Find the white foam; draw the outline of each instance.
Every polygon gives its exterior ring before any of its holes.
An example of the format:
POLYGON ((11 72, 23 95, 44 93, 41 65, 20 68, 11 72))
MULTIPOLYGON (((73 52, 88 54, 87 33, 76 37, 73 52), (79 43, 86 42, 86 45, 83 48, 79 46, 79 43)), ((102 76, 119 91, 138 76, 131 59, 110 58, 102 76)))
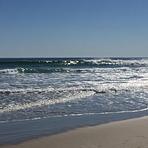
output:
POLYGON ((18 69, 16 68, 12 69, 1 69, 0 72, 1 73, 13 74, 17 74, 18 73, 18 69))
POLYGON ((103 58, 105 59, 87 59, 83 61, 88 62, 90 62, 96 64, 101 64, 99 63, 103 64, 118 65, 118 64, 121 65, 125 66, 123 65, 127 66, 126 65, 128 66, 129 65, 136 65, 134 66, 138 65, 136 66, 141 65, 148 65, 148 60, 146 59, 139 60, 133 59, 134 60, 129 59, 131 60, 124 60, 120 59, 116 60, 118 59, 113 60, 115 59, 103 58))
POLYGON ((7 93, 5 92, 13 93, 22 93, 35 92, 47 92, 54 91, 54 88, 50 87, 46 87, 48 88, 25 88, 27 89, 23 88, 17 89, 18 88, 10 89, 0 89, 0 93, 7 93))
POLYGON ((5 107, 2 109, 0 109, 0 113, 9 112, 20 110, 23 110, 28 108, 39 107, 49 105, 61 103, 63 103, 74 100, 88 97, 92 95, 94 95, 95 92, 91 91, 87 91, 83 92, 82 91, 78 92, 75 92, 75 94, 69 94, 67 97, 58 99, 49 99, 51 98, 47 99, 39 100, 34 102, 22 104, 10 104, 6 107, 5 107))

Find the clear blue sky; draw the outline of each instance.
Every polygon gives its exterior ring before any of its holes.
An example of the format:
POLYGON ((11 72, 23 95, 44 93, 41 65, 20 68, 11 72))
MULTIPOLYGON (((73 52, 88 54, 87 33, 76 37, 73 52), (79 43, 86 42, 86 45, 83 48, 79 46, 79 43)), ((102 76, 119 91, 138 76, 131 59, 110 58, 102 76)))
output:
POLYGON ((61 57, 74 56, 123 56, 148 56, 148 0, 0 0, 0 57, 56 57, 63 56, 61 57))

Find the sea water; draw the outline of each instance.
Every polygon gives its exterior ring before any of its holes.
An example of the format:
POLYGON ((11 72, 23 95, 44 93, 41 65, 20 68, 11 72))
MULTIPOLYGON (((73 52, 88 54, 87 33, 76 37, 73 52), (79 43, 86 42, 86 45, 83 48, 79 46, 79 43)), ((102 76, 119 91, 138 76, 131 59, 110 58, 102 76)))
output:
POLYGON ((7 122, 40 119, 50 117, 79 116, 100 114, 115 114, 127 112, 140 112, 148 109, 148 58, 22 58, 4 59, 0 59, 0 122, 7 122))

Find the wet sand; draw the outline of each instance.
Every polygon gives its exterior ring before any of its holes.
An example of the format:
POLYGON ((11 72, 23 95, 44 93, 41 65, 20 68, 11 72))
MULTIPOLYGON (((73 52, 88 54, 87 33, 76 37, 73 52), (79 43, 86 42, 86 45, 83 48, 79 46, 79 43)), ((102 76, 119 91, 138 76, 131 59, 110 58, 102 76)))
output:
POLYGON ((121 121, 114 122, 96 126, 80 128, 56 135, 43 137, 31 140, 21 143, 14 145, 10 145, 0 146, 0 147, 5 148, 57 148, 148 148, 148 117, 141 117, 143 118, 132 119, 121 121))

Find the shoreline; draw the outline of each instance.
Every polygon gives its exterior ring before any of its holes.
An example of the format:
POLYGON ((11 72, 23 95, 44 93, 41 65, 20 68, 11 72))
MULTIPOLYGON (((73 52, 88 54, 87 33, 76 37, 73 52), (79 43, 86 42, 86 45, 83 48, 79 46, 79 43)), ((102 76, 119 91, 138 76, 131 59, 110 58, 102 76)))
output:
POLYGON ((46 147, 59 148, 81 148, 85 147, 85 148, 89 147, 94 148, 126 148, 146 148, 148 144, 148 130, 147 126, 148 122, 148 116, 144 116, 144 117, 137 118, 124 120, 120 121, 115 121, 108 123, 103 124, 94 126, 89 126, 73 129, 75 130, 71 130, 62 133, 49 136, 45 136, 37 138, 20 143, 17 144, 3 145, 0 146, 2 148, 25 148, 29 147, 36 148, 46 147))
POLYGON ((117 121, 121 121, 129 119, 133 119, 146 116, 148 115, 147 111, 143 111, 141 112, 124 113, 116 114, 111 114, 91 115, 75 116, 57 117, 53 117, 45 118, 37 120, 31 120, 16 122, 14 122, 0 123, 0 147, 1 145, 12 144, 16 144, 20 143, 37 138, 43 137, 46 136, 50 136, 55 135, 69 131, 79 128, 87 127, 92 126, 101 125, 114 122, 117 121))

